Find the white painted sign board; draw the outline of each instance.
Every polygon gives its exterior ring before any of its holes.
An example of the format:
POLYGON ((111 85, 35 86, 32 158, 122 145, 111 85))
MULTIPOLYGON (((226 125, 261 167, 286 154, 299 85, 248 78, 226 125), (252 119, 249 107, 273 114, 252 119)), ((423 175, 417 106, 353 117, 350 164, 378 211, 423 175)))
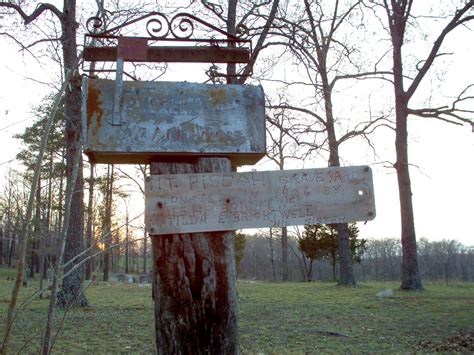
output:
POLYGON ((308 224, 325 224, 372 220, 375 216, 375 203, 371 169, 367 166, 354 166, 316 169, 249 172, 242 172, 163 175, 153 175, 146 178, 145 222, 149 233, 153 235, 233 230, 247 228, 277 227, 308 224))

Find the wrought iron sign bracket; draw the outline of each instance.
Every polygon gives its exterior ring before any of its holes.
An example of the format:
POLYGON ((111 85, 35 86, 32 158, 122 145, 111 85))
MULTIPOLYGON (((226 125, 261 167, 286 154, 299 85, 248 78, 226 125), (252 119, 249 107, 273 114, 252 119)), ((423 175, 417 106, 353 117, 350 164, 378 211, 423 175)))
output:
MULTIPOLYGON (((137 62, 169 62, 192 63, 249 63, 252 55, 251 40, 241 38, 249 32, 243 25, 237 29, 238 35, 232 35, 207 22, 202 20, 195 16, 187 13, 179 13, 170 20, 163 14, 158 12, 152 12, 109 29, 107 29, 107 18, 92 17, 86 22, 89 33, 85 35, 84 52, 84 62, 116 62, 121 54, 125 54, 124 61, 137 62), (125 28, 138 25, 140 21, 146 21, 146 28, 147 36, 127 36, 122 34, 125 28), (199 24, 205 31, 207 38, 192 38, 195 31, 195 24, 199 24)), ((91 71, 82 65, 85 72, 91 71)), ((102 72, 94 67, 94 72, 102 72)))
POLYGON ((114 107, 111 125, 121 125, 121 106, 123 86, 124 62, 168 62, 191 63, 249 63, 252 55, 251 41, 241 38, 249 32, 243 25, 236 30, 239 35, 232 35, 207 22, 187 13, 179 13, 169 20, 163 13, 153 12, 136 18, 114 27, 107 28, 109 23, 107 16, 90 18, 86 24, 89 32, 84 39, 83 68, 84 73, 111 72, 116 72, 115 84, 114 107), (136 27, 145 20, 147 36, 135 37, 122 35, 126 28, 136 27), (206 34, 212 31, 213 35, 207 38, 193 38, 196 24, 200 25, 206 34), (97 67, 96 62, 116 62, 115 69, 101 69, 97 67), (86 68, 87 61, 92 65, 86 68), (173 46, 163 45, 169 43, 173 46))

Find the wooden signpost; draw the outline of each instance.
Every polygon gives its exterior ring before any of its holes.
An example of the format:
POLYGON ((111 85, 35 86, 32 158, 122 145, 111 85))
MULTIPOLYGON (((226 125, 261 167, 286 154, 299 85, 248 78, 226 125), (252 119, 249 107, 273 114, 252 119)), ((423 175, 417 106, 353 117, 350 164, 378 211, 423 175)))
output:
POLYGON ((255 163, 266 154, 264 99, 261 87, 234 85, 209 85, 188 83, 132 82, 123 80, 125 62, 179 62, 248 63, 252 57, 250 41, 225 32, 190 14, 179 13, 170 20, 163 14, 154 12, 128 21, 121 25, 107 29, 107 18, 91 18, 87 23, 90 32, 85 37, 84 60, 91 62, 89 73, 97 74, 96 61, 116 61, 116 81, 86 78, 83 87, 83 115, 85 152, 92 161, 99 163, 150 163, 151 174, 146 183, 146 225, 152 238, 153 256, 156 345, 159 354, 200 353, 233 354, 238 352, 237 339, 234 236, 233 229, 281 226, 300 224, 335 223, 374 219, 375 211, 371 171, 367 166, 286 171, 235 173, 235 166, 255 163), (121 37, 120 31, 123 27, 136 25, 141 20, 147 21, 148 37, 121 37), (225 38, 191 39, 195 22, 219 34, 225 38), (162 46, 169 41, 179 42, 179 46, 162 46))

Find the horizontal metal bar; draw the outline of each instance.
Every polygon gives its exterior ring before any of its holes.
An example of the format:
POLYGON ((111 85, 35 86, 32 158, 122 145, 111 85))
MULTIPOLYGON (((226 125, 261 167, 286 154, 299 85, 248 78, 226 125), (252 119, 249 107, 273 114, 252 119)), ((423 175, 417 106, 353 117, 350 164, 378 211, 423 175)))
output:
MULTIPOLYGON (((165 46, 155 47, 148 47, 147 60, 138 59, 132 61, 139 62, 170 62, 209 63, 250 63, 250 50, 246 48, 210 47, 180 47, 176 46, 172 47, 165 46)), ((117 46, 111 47, 85 47, 83 55, 85 61, 117 61, 117 46)))

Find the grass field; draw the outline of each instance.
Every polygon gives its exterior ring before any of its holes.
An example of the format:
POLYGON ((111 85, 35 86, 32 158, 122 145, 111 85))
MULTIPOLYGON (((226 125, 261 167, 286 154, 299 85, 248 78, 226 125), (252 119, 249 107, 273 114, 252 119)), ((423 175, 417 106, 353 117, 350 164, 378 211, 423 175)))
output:
MULTIPOLYGON (((395 352, 432 351, 436 345, 459 331, 474 330, 474 284, 454 283, 448 285, 427 283, 423 292, 410 293, 397 290, 398 283, 362 283, 356 288, 339 287, 329 283, 282 283, 238 282, 239 308, 240 353, 262 353, 277 354, 282 353, 357 352, 395 352), (394 289, 394 296, 379 299, 376 294, 385 289, 394 289)), ((70 310, 67 314, 57 312, 56 325, 63 322, 54 346, 54 353, 105 352, 133 352, 152 353, 154 349, 154 316, 151 288, 137 285, 111 285, 99 283, 87 289, 87 295, 94 307, 70 310)), ((10 346, 12 353, 29 353, 38 352, 49 299, 36 299, 18 316, 10 346)), ((0 330, 3 337, 6 313, 13 281, 7 281, 7 277, 14 277, 14 271, 0 268, 0 312, 2 319, 0 330)), ((34 281, 29 287, 21 290, 21 297, 25 298, 34 291, 37 285, 34 281)))

